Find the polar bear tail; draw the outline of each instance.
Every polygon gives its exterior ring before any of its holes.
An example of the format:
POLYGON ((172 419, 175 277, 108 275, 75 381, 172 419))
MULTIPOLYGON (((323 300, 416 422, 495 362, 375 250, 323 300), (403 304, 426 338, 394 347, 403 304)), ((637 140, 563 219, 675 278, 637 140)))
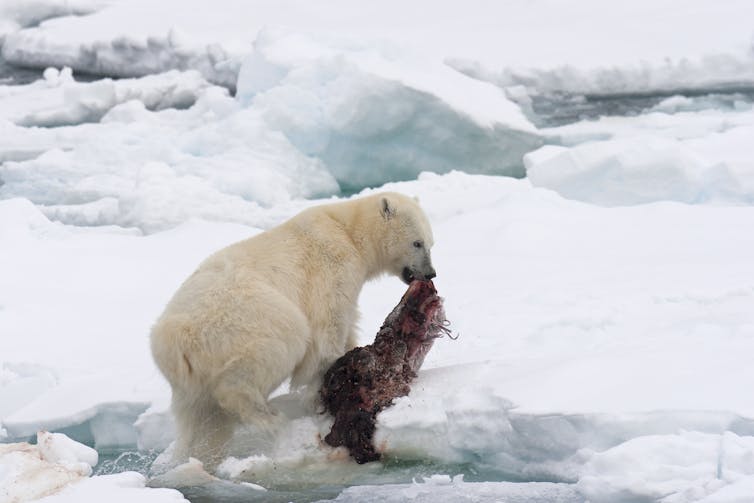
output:
POLYGON ((195 389, 196 369, 184 348, 185 343, 192 340, 190 324, 184 323, 171 317, 162 317, 154 326, 152 330, 151 343, 152 354, 156 363, 160 370, 167 379, 173 388, 195 389))

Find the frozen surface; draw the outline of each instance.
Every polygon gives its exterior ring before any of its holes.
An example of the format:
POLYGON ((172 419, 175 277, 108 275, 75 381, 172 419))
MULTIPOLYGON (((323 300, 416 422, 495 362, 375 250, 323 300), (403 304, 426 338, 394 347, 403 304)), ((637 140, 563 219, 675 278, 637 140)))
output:
POLYGON ((125 472, 116 474, 97 476, 85 479, 78 483, 70 486, 55 495, 38 500, 43 503, 72 503, 105 501, 116 503, 131 503, 135 501, 149 503, 174 503, 187 501, 180 492, 172 489, 161 488, 157 489, 146 487, 146 480, 143 474, 132 472, 125 472))
POLYGON ((33 27, 48 19, 59 17, 90 14, 105 5, 105 0, 4 0, 0 8, 0 43, 2 42, 6 34, 15 32, 25 28, 33 27))
POLYGON ((51 127, 100 121, 104 115, 117 105, 131 101, 138 102, 145 108, 152 110, 171 108, 187 108, 193 104, 202 90, 210 86, 196 71, 183 72, 173 71, 140 79, 124 79, 115 81, 108 79, 87 83, 74 82, 70 68, 60 71, 49 67, 44 73, 44 79, 27 85, 0 87, 0 118, 22 126, 32 126, 51 127))
POLYGON ((241 80, 238 99, 231 98, 225 89, 209 85, 196 71, 172 72, 135 79, 103 80, 84 84, 73 80, 68 70, 47 69, 45 79, 25 86, 0 86, 0 192, 0 198, 19 196, 35 202, 49 218, 74 225, 117 225, 155 232, 195 218, 259 225, 268 208, 302 198, 332 195, 390 181, 415 178, 422 170, 445 172, 462 167, 465 171, 523 176, 522 155, 542 144, 540 136, 514 103, 508 100, 499 88, 463 76, 443 65, 421 65, 406 59, 394 60, 355 49, 301 63, 293 70, 293 59, 309 42, 292 36, 269 36, 273 39, 246 63, 267 68, 241 80), (285 76, 263 88, 259 81, 278 72, 285 76))
POLYGON ((283 132, 301 152, 321 159, 343 187, 349 189, 378 185, 386 181, 413 179, 422 171, 447 172, 460 167, 466 172, 523 176, 521 156, 541 144, 539 135, 517 106, 498 88, 462 75, 442 63, 424 59, 397 47, 360 45, 348 40, 305 37, 297 34, 268 30, 259 35, 253 52, 244 62, 238 82, 237 96, 240 101, 259 111, 273 129, 283 132))
POLYGON ((253 109, 243 108, 221 88, 208 86, 196 73, 173 73, 127 81, 100 81, 90 84, 62 83, 63 89, 48 89, 44 83, 32 84, 28 93, 17 94, 16 87, 7 86, 8 100, 21 110, 33 110, 37 92, 56 102, 34 116, 65 123, 72 114, 104 115, 99 122, 59 128, 31 128, 0 121, 0 159, 7 161, 0 166, 0 198, 21 196, 37 203, 49 218, 77 225, 118 225, 152 232, 174 226, 192 218, 233 221, 250 224, 263 221, 263 207, 287 203, 293 199, 335 193, 339 190, 337 183, 321 161, 301 154, 281 133, 270 129, 253 109), (153 112, 146 108, 161 108, 161 100, 169 100, 172 92, 177 99, 197 101, 191 108, 181 110, 173 108, 153 112), (83 106, 71 99, 61 99, 67 89, 81 94, 83 106))
POLYGON ((98 463, 98 452, 92 448, 71 439, 65 435, 60 433, 50 433, 46 431, 40 431, 37 435, 37 442, 36 446, 42 460, 51 463, 59 465, 66 469, 85 476, 90 475, 93 467, 98 463))
MULTIPOLYGON (((123 0, 115 1, 93 15, 49 20, 39 26, 17 31, 8 29, 2 55, 13 62, 42 67, 65 64, 77 70, 109 75, 134 76, 174 69, 198 68, 211 81, 234 86, 239 66, 262 28, 282 26, 301 33, 334 34, 356 40, 387 40, 402 48, 422 51, 436 61, 450 60, 455 67, 505 85, 524 84, 546 90, 606 92, 631 92, 669 88, 752 83, 752 4, 746 0, 734 0, 722 3, 699 0, 686 1, 681 9, 673 0, 632 2, 608 7, 594 0, 490 3, 482 0, 440 3, 422 0, 409 5, 393 0, 368 7, 341 0, 314 6, 290 0, 272 3, 260 1, 220 0, 216 2, 123 0)), ((37 1, 37 12, 44 12, 63 2, 37 1)))
MULTIPOLYGON (((37 82, 0 88, 0 440, 0 490, 22 499, 55 492, 50 501, 182 501, 174 486, 195 500, 484 501, 748 503, 754 491, 754 401, 752 397, 754 338, 754 165, 750 151, 754 130, 751 1, 644 1, 606 6, 597 2, 393 2, 366 7, 341 0, 310 7, 299 2, 7 0, 0 5, 0 38, 5 59, 45 71, 37 82), (418 196, 434 224, 436 282, 458 340, 437 340, 410 394, 379 416, 376 440, 385 462, 357 467, 343 451, 321 445, 330 418, 306 411, 298 395, 279 389, 273 403, 288 419, 275 437, 242 428, 216 477, 195 461, 173 468, 168 458, 174 434, 169 388, 152 363, 148 346, 149 328, 180 282, 211 252, 275 225, 312 204, 402 179, 382 187, 418 196), (76 74, 84 70, 112 78, 83 83, 76 74), (550 123, 539 114, 562 106, 550 123)), ((361 292, 361 343, 369 342, 406 287, 394 278, 380 278, 361 292)))
MULTIPOLYGON (((274 400, 291 419, 282 434, 253 449, 254 433, 240 432, 233 456, 220 472, 235 485, 215 484, 216 490, 241 491, 247 481, 272 489, 394 483, 396 491, 411 490, 411 463, 430 462, 429 473, 466 474, 469 494, 505 495, 510 488, 473 484, 503 479, 551 481, 561 485, 525 488, 533 495, 554 491, 567 502, 575 494, 596 501, 613 501, 620 495, 691 502, 703 497, 730 501, 752 484, 745 460, 754 457, 750 437, 754 432, 754 402, 739 384, 754 381, 750 360, 754 331, 752 314, 754 237, 740 230, 754 226, 753 208, 659 203, 609 209, 571 201, 521 180, 452 173, 385 187, 419 196, 435 227, 437 284, 459 340, 439 339, 410 395, 380 415, 377 441, 390 460, 410 463, 394 473, 380 465, 357 467, 338 451, 325 449, 316 438, 328 428, 327 417, 306 415, 296 405, 296 397, 283 394, 274 400), (656 458, 666 472, 636 458, 656 458)), ((172 436, 167 407, 169 391, 150 361, 147 342, 148 327, 178 284, 210 251, 258 231, 243 226, 193 221, 169 231, 145 236, 113 228, 78 228, 48 221, 30 202, 20 199, 0 203, 3 239, 0 325, 4 338, 2 395, 11 397, 1 419, 10 438, 48 425, 98 445, 138 445, 142 449, 164 449, 172 436), (45 317, 31 316, 29 309, 46 306, 45 317)), ((363 342, 368 342, 405 287, 392 277, 367 286, 361 297, 363 342)), ((259 225, 267 226, 296 212, 301 206, 291 205, 265 211, 259 225)), ((456 494, 452 483, 437 494, 456 494)), ((361 488, 343 494, 354 499, 361 488)))
POLYGON ((85 475, 79 471, 69 469, 46 460, 42 457, 36 445, 25 443, 16 443, 0 444, 0 501, 7 502, 14 502, 27 501, 45 496, 59 491, 69 485, 82 479, 85 475))
POLYGON ((585 121, 543 130, 547 142, 554 143, 524 156, 527 175, 533 185, 554 189, 566 197, 607 206, 613 206, 671 200, 689 203, 734 204, 752 204, 754 200, 754 161, 750 154, 750 140, 754 134, 754 113, 750 100, 739 99, 724 103, 708 98, 690 98, 675 96, 662 101, 646 113, 633 117, 604 117, 595 121, 585 121))
MULTIPOLYGON (((738 484, 745 485, 751 484, 754 473, 751 462, 754 451, 754 437, 741 437, 729 432, 722 435, 712 435, 695 432, 681 432, 673 435, 647 436, 631 440, 611 449, 594 455, 586 465, 578 486, 581 492, 594 502, 614 502, 617 494, 625 500, 640 501, 644 500, 677 503, 695 502, 707 497, 725 501, 725 496, 721 489, 738 484)), ((726 491, 736 492, 731 488, 726 491)))
POLYGON ((680 10, 671 2, 641 2, 609 9, 594 2, 490 5, 482 2, 402 9, 404 22, 395 23, 388 5, 366 11, 337 1, 316 14, 307 6, 261 5, 222 0, 219 4, 132 1, 99 3, 74 2, 65 8, 92 16, 59 17, 25 30, 21 28, 61 10, 60 2, 40 0, 26 4, 12 1, 3 16, 15 25, 2 49, 11 61, 44 67, 48 64, 116 75, 136 75, 180 69, 140 78, 77 83, 68 69, 47 68, 44 79, 25 86, 0 86, 0 190, 0 198, 23 197, 35 202, 48 218, 74 225, 120 225, 151 233, 197 218, 258 226, 269 208, 296 200, 349 193, 390 181, 414 179, 421 171, 529 175, 535 185, 550 188, 567 197, 609 206, 667 200, 696 203, 748 204, 752 201, 754 172, 746 140, 754 130, 751 101, 744 92, 751 87, 751 3, 735 1, 718 5, 695 0, 680 10), (707 97, 672 96, 637 118, 609 117, 539 132, 528 119, 532 97, 563 91, 626 95, 688 89, 740 89, 745 97, 726 108, 707 97), (236 98, 204 79, 239 89, 236 98), (533 152, 544 142, 570 149, 533 152), (427 22, 410 24, 420 16, 427 22))
MULTIPOLYGON (((51 499, 44 501, 82 501, 74 498, 92 494, 92 488, 99 486, 99 497, 108 496, 112 490, 124 486, 123 482, 132 487, 138 487, 138 482, 134 480, 134 476, 142 478, 141 487, 144 487, 143 478, 137 474, 123 474, 110 480, 101 479, 97 481, 84 478, 90 475, 98 460, 98 453, 92 448, 77 442, 60 433, 51 433, 41 430, 37 435, 37 443, 33 445, 25 442, 21 443, 0 444, 0 502, 13 503, 34 500, 47 496, 51 499)), ((156 492, 144 495, 152 501, 162 501, 156 492)))
MULTIPOLYGON (((738 163, 727 164, 721 163, 718 155, 711 159, 698 154, 682 142, 648 136, 621 140, 613 140, 587 143, 570 148, 549 146, 525 156, 528 178, 534 185, 553 189, 566 197, 608 206, 616 206, 670 200, 688 203, 702 203, 717 202, 747 204, 754 202, 754 184, 749 182, 754 174, 754 162, 748 160, 738 163)), ((737 147, 741 148, 748 141, 740 134, 737 147)), ((754 129, 747 127, 745 138, 754 133, 754 129)), ((726 134, 731 140, 734 135, 726 134)))

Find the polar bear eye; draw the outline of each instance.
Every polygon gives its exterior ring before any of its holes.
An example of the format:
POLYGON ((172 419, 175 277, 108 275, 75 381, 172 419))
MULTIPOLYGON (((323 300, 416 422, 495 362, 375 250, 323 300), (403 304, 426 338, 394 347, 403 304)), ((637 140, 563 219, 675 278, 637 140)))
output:
POLYGON ((417 248, 421 248, 423 247, 423 243, 420 241, 414 241, 413 244, 414 247, 417 248))

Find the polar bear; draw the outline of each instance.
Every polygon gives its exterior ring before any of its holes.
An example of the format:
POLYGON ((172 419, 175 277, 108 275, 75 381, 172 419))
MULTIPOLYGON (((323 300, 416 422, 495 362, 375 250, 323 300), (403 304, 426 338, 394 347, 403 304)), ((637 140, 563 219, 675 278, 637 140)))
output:
POLYGON ((196 457, 212 470, 225 455, 227 445, 237 424, 250 424, 269 429, 278 421, 267 403, 268 395, 290 376, 292 387, 319 387, 323 373, 339 357, 356 345, 357 301, 364 282, 383 273, 395 274, 408 284, 414 279, 432 279, 435 275, 430 253, 434 241, 429 221, 415 199, 390 192, 309 208, 277 227, 223 249, 208 257, 175 293, 151 331, 151 348, 155 362, 172 387, 172 409, 176 419, 177 431, 174 461, 196 457))

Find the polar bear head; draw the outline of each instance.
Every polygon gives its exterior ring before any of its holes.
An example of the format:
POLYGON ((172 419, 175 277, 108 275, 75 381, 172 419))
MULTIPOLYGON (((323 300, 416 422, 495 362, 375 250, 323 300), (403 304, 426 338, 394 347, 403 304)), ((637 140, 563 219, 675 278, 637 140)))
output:
POLYGON ((398 193, 386 193, 380 197, 380 210, 382 217, 384 232, 382 241, 386 270, 398 276, 407 284, 416 279, 421 280, 429 280, 435 277, 436 273, 432 263, 430 251, 434 243, 432 232, 428 219, 416 200, 398 193))

